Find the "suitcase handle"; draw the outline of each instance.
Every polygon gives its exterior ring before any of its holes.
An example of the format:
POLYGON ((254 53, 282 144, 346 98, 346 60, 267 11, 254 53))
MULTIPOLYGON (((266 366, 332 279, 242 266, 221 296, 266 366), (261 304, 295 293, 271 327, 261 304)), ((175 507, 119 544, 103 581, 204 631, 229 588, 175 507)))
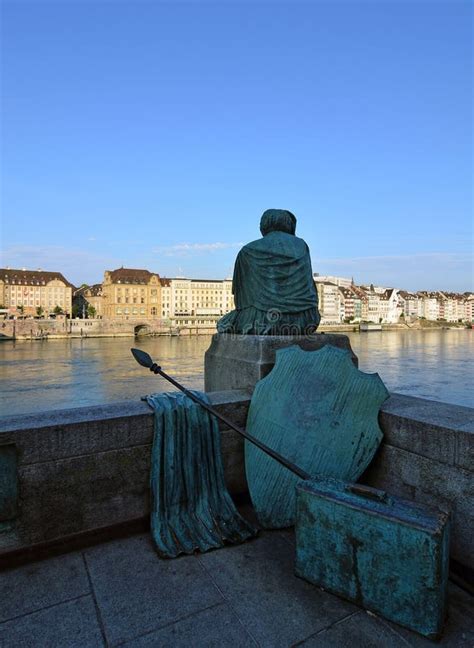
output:
POLYGON ((383 502, 387 501, 387 494, 385 491, 371 487, 363 485, 355 484, 350 484, 345 489, 354 494, 359 495, 368 499, 383 502))

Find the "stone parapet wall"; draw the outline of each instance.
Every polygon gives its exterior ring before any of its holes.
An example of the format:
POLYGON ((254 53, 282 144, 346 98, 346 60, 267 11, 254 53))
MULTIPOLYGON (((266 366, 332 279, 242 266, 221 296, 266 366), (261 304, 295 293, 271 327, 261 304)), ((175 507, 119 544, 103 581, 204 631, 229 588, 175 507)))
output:
MULTIPOLYGON (((145 403, 132 401, 100 406, 0 418, 0 466, 12 468, 11 463, 15 460, 18 485, 16 501, 3 508, 11 513, 0 515, 0 559, 11 552, 80 535, 146 517, 149 511, 149 492, 148 481, 154 415, 145 403)), ((473 409, 393 394, 381 409, 380 420, 384 435, 384 441, 374 461, 361 481, 386 490, 391 494, 452 510, 453 515, 452 555, 458 562, 474 568, 474 416, 473 409)), ((233 494, 246 493, 246 488, 242 439, 234 432, 222 428, 222 451, 228 487, 233 494)), ((250 399, 249 392, 236 390, 209 394, 214 406, 238 424, 244 427, 250 399)))
POLYGON ((174 320, 171 325, 160 319, 135 319, 119 320, 102 318, 100 319, 40 319, 8 320, 0 321, 0 338, 15 339, 44 339, 84 337, 131 337, 136 334, 163 335, 175 334, 179 328, 180 335, 212 335, 215 331, 215 325, 199 325, 193 324, 186 325, 174 320))

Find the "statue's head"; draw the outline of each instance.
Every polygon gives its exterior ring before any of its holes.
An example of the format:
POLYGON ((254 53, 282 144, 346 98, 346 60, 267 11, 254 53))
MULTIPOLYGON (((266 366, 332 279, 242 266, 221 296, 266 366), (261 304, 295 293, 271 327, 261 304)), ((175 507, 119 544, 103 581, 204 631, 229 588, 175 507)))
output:
POLYGON ((277 209, 269 209, 264 212, 261 218, 260 225, 260 230, 263 236, 273 231, 279 231, 294 235, 296 230, 296 218, 290 211, 277 209))

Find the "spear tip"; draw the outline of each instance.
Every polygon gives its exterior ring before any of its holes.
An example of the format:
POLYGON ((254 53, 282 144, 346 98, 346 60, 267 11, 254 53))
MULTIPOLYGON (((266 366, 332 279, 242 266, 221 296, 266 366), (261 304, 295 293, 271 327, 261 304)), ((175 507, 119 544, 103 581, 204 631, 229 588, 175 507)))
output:
POLYGON ((153 365, 153 361, 149 354, 141 350, 136 348, 131 348, 131 352, 137 362, 142 366, 149 368, 153 365))

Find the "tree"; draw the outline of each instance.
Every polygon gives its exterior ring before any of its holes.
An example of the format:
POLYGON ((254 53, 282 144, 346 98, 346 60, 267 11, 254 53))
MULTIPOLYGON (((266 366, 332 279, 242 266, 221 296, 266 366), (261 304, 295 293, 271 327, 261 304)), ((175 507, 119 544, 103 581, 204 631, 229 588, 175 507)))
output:
POLYGON ((96 310, 94 306, 90 304, 89 304, 87 308, 87 314, 88 318, 94 318, 96 314, 96 310))
POLYGON ((22 315, 23 317, 24 311, 24 306, 23 304, 19 304, 17 307, 18 312, 19 310, 20 315, 22 315))
POLYGON ((39 305, 36 309, 36 314, 38 317, 42 317, 44 313, 44 309, 40 306, 39 305))
POLYGON ((53 312, 55 315, 59 315, 63 313, 63 312, 62 308, 58 305, 56 305, 53 311, 53 312))
POLYGON ((73 304, 72 307, 72 316, 73 318, 77 318, 79 315, 81 311, 80 312, 80 308, 77 304, 73 304))

